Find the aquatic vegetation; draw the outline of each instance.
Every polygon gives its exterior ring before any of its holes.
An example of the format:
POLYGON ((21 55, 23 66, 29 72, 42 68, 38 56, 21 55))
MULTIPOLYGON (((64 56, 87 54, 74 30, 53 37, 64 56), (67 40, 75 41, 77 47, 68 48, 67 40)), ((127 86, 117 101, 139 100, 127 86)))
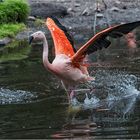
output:
POLYGON ((18 60, 27 58, 29 53, 30 53, 31 47, 28 46, 28 42, 25 40, 19 42, 18 41, 14 41, 14 42, 8 45, 4 48, 1 50, 0 51, 0 62, 3 62, 13 60, 18 60))
POLYGON ((28 57, 27 55, 30 51, 29 48, 25 47, 27 48, 22 49, 18 52, 14 53, 10 53, 6 55, 2 55, 0 58, 0 62, 8 61, 12 60, 10 61, 15 60, 19 60, 24 59, 28 57))

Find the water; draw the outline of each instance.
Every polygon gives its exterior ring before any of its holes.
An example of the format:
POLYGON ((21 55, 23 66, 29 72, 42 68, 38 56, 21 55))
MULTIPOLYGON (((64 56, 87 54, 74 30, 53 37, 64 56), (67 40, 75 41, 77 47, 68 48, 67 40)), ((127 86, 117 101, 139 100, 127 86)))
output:
POLYGON ((76 95, 73 99, 71 105, 68 105, 67 95, 63 89, 59 80, 44 69, 41 58, 42 48, 34 46, 32 51, 28 58, 20 61, 11 61, 0 64, 0 138, 39 138, 55 138, 92 139, 110 139, 117 138, 115 139, 126 138, 140 138, 139 133, 140 111, 139 113, 140 105, 139 101, 140 93, 140 62, 139 53, 134 56, 130 56, 126 49, 112 49, 90 56, 93 61, 97 62, 97 66, 90 66, 90 73, 95 76, 96 80, 93 82, 81 85, 77 88, 76 95), (82 88, 86 90, 77 91, 82 88))
POLYGON ((12 90, 1 88, 0 91, 0 104, 12 104, 27 103, 32 102, 32 101, 37 99, 38 96, 34 93, 28 92, 29 91, 17 90, 12 90))

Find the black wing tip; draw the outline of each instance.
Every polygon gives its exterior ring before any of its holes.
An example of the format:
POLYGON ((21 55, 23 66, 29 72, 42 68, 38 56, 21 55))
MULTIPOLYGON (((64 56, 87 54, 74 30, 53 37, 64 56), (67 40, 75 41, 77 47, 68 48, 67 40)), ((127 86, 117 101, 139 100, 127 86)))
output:
POLYGON ((108 48, 110 46, 111 42, 109 40, 105 39, 100 39, 102 40, 96 40, 98 41, 94 42, 95 43, 90 45, 92 46, 89 46, 87 50, 86 51, 86 52, 88 55, 96 51, 101 50, 104 48, 108 48))
POLYGON ((124 23, 120 24, 120 26, 123 25, 134 25, 134 28, 138 27, 139 25, 140 27, 140 21, 134 21, 132 22, 124 23))
MULTIPOLYGON (((128 24, 132 24, 131 23, 133 24, 136 23, 140 24, 140 21, 134 21, 132 22, 128 22, 128 24)), ((126 24, 127 24, 127 23, 126 22, 126 24)))
POLYGON ((109 36, 115 38, 119 38, 126 34, 127 34, 139 26, 140 26, 140 21, 135 21, 133 22, 123 23, 117 26, 111 31, 108 33, 109 36))

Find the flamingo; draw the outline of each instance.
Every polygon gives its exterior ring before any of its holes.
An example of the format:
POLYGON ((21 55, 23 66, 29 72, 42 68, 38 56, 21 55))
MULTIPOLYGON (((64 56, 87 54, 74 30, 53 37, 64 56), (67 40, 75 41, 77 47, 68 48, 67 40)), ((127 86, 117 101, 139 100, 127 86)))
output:
POLYGON ((100 50, 103 48, 107 48, 109 47, 111 43, 108 39, 108 37, 116 38, 121 37, 125 34, 127 34, 138 26, 140 25, 140 21, 133 22, 125 24, 121 24, 113 26, 103 30, 96 34, 86 43, 78 50, 75 49, 73 43, 72 38, 69 34, 67 30, 56 18, 48 17, 45 23, 51 33, 54 42, 55 50, 55 58, 52 63, 49 62, 48 57, 48 52, 49 54, 48 47, 48 43, 44 33, 42 31, 38 31, 30 35, 29 40, 29 44, 31 44, 33 40, 40 41, 44 42, 43 43, 43 63, 45 68, 52 73, 61 80, 62 84, 68 95, 69 103, 70 103, 74 95, 74 90, 78 84, 83 83, 94 80, 94 79, 95 78, 90 76, 88 71, 87 66, 84 62, 86 56, 91 54, 98 50, 100 50))
POLYGON ((126 35, 127 44, 130 49, 134 49, 137 48, 137 44, 135 34, 131 32, 126 35))

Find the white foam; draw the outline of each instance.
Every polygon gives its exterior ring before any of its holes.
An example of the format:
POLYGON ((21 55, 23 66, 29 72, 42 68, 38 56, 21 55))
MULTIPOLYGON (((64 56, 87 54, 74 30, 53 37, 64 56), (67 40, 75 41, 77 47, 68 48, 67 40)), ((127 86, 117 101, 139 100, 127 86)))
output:
POLYGON ((37 94, 29 92, 30 91, 17 90, 13 90, 2 88, 0 88, 0 104, 10 104, 25 103, 30 102, 35 99, 37 98, 37 94))
MULTIPOLYGON (((137 88, 137 78, 135 75, 129 74, 121 71, 115 70, 117 71, 106 70, 102 70, 104 71, 99 70, 96 74, 95 76, 96 78, 95 82, 91 83, 87 87, 87 88, 91 87, 96 90, 95 91, 95 93, 93 90, 92 94, 90 92, 88 93, 87 91, 85 92, 86 96, 83 102, 84 103, 81 103, 84 108, 97 108, 102 106, 107 108, 111 110, 112 109, 119 113, 121 113, 125 114, 130 111, 131 111, 135 104, 137 98, 140 94, 140 92, 137 88), (106 95, 106 97, 102 98, 103 94, 107 94, 106 95), (92 95, 90 98, 88 95, 92 95), (102 94, 98 94, 101 92, 102 94)), ((82 87, 83 87, 85 88, 86 87, 82 85, 82 87)))

